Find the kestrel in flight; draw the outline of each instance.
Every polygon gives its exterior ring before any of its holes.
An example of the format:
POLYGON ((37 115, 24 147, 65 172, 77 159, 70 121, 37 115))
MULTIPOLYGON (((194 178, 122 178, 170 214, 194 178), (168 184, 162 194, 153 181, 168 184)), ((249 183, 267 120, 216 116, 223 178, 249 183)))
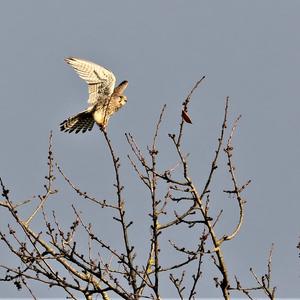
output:
POLYGON ((87 109, 69 118, 61 123, 60 126, 61 131, 70 133, 74 131, 76 133, 80 132, 84 133, 88 130, 91 131, 95 122, 103 129, 107 126, 109 118, 117 111, 127 103, 127 97, 123 94, 128 84, 128 81, 123 81, 115 88, 116 79, 113 73, 105 68, 92 62, 72 57, 64 59, 66 62, 73 67, 80 77, 86 81, 88 85, 88 91, 89 95, 88 102, 89 105, 87 109))

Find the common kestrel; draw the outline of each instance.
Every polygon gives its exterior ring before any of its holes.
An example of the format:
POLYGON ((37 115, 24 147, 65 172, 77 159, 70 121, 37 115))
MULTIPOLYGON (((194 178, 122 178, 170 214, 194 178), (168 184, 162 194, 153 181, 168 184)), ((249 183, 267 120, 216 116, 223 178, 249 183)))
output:
POLYGON ((112 72, 105 68, 92 62, 77 58, 71 57, 64 60, 73 67, 80 77, 86 81, 88 85, 88 91, 89 95, 88 102, 89 105, 87 109, 69 118, 61 123, 60 126, 61 131, 70 133, 74 131, 76 133, 80 132, 84 133, 88 130, 92 130, 95 121, 103 130, 107 125, 110 117, 123 106, 127 103, 127 97, 123 94, 128 84, 128 81, 123 81, 115 88, 116 78, 112 72))

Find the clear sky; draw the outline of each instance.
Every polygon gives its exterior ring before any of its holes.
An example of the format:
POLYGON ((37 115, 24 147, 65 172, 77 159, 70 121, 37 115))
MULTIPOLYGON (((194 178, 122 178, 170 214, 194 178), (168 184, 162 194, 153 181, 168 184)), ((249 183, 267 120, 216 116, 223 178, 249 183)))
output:
MULTIPOLYGON (((259 1, 182 1, 176 0, 154 1, 77 1, 73 0, 33 1, 9 1, 1 2, 0 19, 0 126, 1 130, 0 175, 9 189, 14 200, 23 200, 43 191, 43 178, 47 173, 46 163, 49 131, 53 130, 53 138, 55 158, 74 181, 91 194, 105 196, 112 194, 112 169, 108 152, 102 136, 95 130, 84 135, 67 135, 59 132, 59 122, 86 107, 87 92, 85 84, 62 59, 69 55, 91 60, 111 69, 119 82, 125 79, 129 81, 127 106, 110 120, 109 133, 122 160, 122 173, 125 184, 131 185, 127 192, 127 200, 138 225, 144 218, 139 209, 143 207, 142 186, 131 171, 126 155, 130 150, 123 134, 131 131, 142 146, 149 144, 162 104, 167 103, 166 117, 161 138, 161 154, 169 152, 168 132, 174 132, 180 113, 180 105, 196 81, 205 75, 206 79, 193 97, 190 114, 194 124, 186 128, 185 150, 191 153, 192 171, 199 184, 209 168, 216 144, 226 96, 230 97, 230 121, 241 112, 242 116, 234 141, 236 165, 240 184, 251 178, 251 184, 244 195, 247 200, 245 221, 238 237, 223 248, 231 276, 237 273, 248 286, 252 284, 248 270, 251 265, 260 274, 264 274, 270 244, 275 243, 273 262, 273 282, 278 288, 278 296, 293 297, 300 296, 300 262, 296 248, 300 234, 299 212, 300 208, 298 185, 300 177, 299 151, 300 73, 300 2, 271 0, 259 1)), ((61 192, 51 207, 62 210, 66 220, 72 216, 69 201, 76 196, 59 177, 56 183, 61 192)), ((235 204, 227 198, 216 197, 226 208, 222 224, 229 226, 235 224, 237 213, 235 204)), ((13 286, 1 284, 1 296, 24 297, 30 295, 17 292, 13 286)), ((221 296, 211 281, 203 291, 203 296, 221 296)), ((41 296, 57 296, 56 291, 35 287, 41 296)), ((7 220, 1 216, 1 228, 5 228, 7 220)), ((134 232, 138 236, 146 236, 142 230, 134 232)), ((166 292, 165 296, 174 297, 174 292, 166 292)), ((220 192, 227 187, 215 185, 220 192)), ((93 217, 93 208, 87 212, 93 217)))

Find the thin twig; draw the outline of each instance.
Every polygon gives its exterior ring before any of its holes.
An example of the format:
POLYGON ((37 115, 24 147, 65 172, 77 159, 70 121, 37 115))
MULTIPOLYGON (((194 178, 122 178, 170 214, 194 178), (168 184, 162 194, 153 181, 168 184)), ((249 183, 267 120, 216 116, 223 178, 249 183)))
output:
MULTIPOLYGON (((188 105, 190 101, 192 95, 197 88, 200 84, 205 78, 205 76, 204 76, 199 80, 198 80, 192 89, 189 93, 187 97, 183 103, 182 104, 182 111, 187 112, 188 108, 188 105)), ((180 147, 181 139, 182 139, 183 131, 184 120, 185 119, 181 118, 181 122, 180 124, 178 137, 176 143, 177 147, 180 147)))

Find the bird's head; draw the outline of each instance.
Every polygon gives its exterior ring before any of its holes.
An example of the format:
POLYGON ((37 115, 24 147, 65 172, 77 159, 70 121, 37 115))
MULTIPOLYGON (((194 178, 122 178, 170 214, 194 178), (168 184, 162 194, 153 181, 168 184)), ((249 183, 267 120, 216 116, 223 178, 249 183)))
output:
POLYGON ((114 107, 113 111, 114 110, 115 111, 119 109, 125 105, 127 101, 127 97, 125 95, 113 94, 111 97, 111 101, 112 107, 114 107))
POLYGON ((123 94, 125 90, 128 85, 128 81, 123 81, 115 88, 113 93, 111 97, 112 97, 113 101, 115 104, 117 110, 126 104, 127 100, 127 97, 123 94))
POLYGON ((127 101, 127 97, 124 95, 120 95, 119 98, 119 102, 120 106, 121 106, 125 105, 127 101))

